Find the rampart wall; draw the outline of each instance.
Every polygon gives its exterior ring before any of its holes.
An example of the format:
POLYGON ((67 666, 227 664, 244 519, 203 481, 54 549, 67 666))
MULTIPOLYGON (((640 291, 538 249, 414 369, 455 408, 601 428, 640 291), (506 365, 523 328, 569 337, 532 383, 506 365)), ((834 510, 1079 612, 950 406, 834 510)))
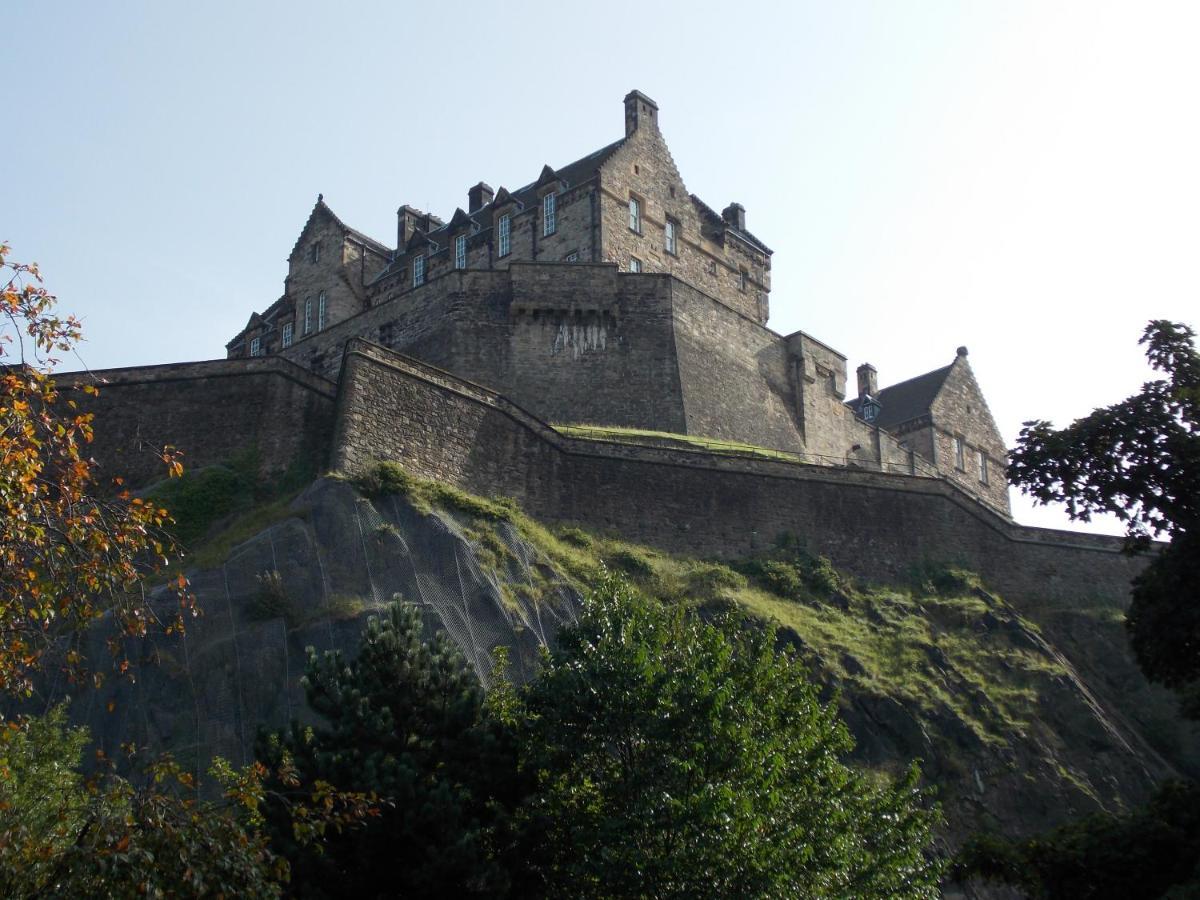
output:
POLYGON ((326 464, 334 415, 335 385, 278 356, 243 360, 224 360, 115 369, 58 377, 63 384, 71 380, 98 384, 99 396, 72 395, 81 408, 96 415, 95 439, 88 452, 102 464, 104 475, 119 475, 136 487, 165 476, 164 466, 152 451, 168 443, 182 449, 185 468, 195 468, 229 459, 238 452, 253 448, 258 451, 260 468, 264 474, 281 471, 298 462, 319 472, 326 464))
POLYGON ((995 588, 1011 598, 1126 598, 1130 579, 1145 563, 1121 554, 1119 539, 1019 526, 981 506, 950 481, 654 447, 568 439, 499 394, 428 365, 358 340, 349 345, 343 367, 333 466, 351 473, 365 470, 375 459, 395 459, 420 476, 440 479, 478 493, 513 496, 535 517, 618 531, 625 537, 673 551, 705 556, 733 556, 770 546, 781 532, 797 534, 811 552, 827 555, 842 569, 867 577, 885 579, 901 577, 912 564, 928 560, 961 564, 978 572, 995 588))

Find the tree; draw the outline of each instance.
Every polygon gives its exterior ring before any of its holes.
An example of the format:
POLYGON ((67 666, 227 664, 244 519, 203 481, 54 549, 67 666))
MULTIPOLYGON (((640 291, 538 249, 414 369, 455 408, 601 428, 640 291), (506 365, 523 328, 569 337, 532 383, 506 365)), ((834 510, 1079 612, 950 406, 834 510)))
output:
POLYGON ((510 885, 508 867, 502 859, 510 811, 521 794, 511 733, 490 713, 483 688, 454 644, 441 631, 427 643, 419 610, 412 605, 396 603, 369 622, 358 657, 348 662, 339 651, 318 655, 310 648, 303 685, 309 705, 325 722, 312 728, 294 722, 285 733, 260 735, 256 755, 270 767, 293 766, 297 785, 326 784, 388 800, 366 829, 345 836, 331 835, 318 856, 297 843, 287 784, 275 779, 265 809, 274 844, 292 863, 296 888, 302 896, 333 897, 505 895, 510 885))
MULTIPOLYGON (((161 528, 169 520, 165 509, 121 490, 119 478, 110 497, 100 490, 98 464, 85 453, 92 436, 91 416, 80 412, 73 399, 65 398, 51 375, 58 353, 70 352, 81 337, 78 321, 54 313, 55 298, 44 289, 38 267, 9 261, 9 246, 0 244, 0 475, 0 694, 30 694, 33 673, 44 663, 47 650, 110 614, 117 632, 110 643, 120 669, 127 665, 120 657, 121 636, 144 635, 150 627, 180 628, 191 601, 182 576, 174 582, 182 608, 170 621, 160 622, 142 592, 134 589, 140 577, 166 563, 177 550, 161 528)), ((172 447, 161 453, 167 473, 177 475, 183 470, 172 447)), ((67 648, 64 663, 78 676, 84 662, 74 649, 67 648)), ((85 394, 96 393, 94 385, 79 388, 85 394)))
POLYGON ((527 861, 541 880, 541 891, 552 896, 639 897, 697 896, 934 897, 940 866, 926 854, 937 812, 921 802, 915 765, 897 784, 873 785, 840 761, 853 744, 832 703, 822 705, 803 665, 788 651, 777 651, 775 633, 729 613, 708 624, 680 607, 670 608, 640 596, 617 578, 606 575, 588 600, 578 624, 562 631, 541 675, 511 699, 520 735, 523 768, 537 779, 523 813, 530 845, 541 849, 527 861))
POLYGON ((1043 503, 1063 502, 1071 518, 1086 521, 1096 512, 1110 512, 1128 524, 1127 539, 1130 550, 1146 549, 1152 537, 1165 536, 1171 541, 1135 580, 1126 625, 1138 663, 1149 678, 1183 693, 1186 713, 1200 717, 1200 518, 1200 358, 1194 345, 1195 333, 1185 325, 1157 319, 1148 324, 1140 341, 1153 368, 1169 377, 1145 383, 1139 393, 1115 405, 1098 410, 1058 431, 1045 421, 1026 422, 1010 457, 1009 481, 1043 503))
POLYGON ((166 757, 149 765, 147 784, 139 789, 104 766, 87 778, 80 771, 82 749, 88 738, 86 729, 66 727, 64 706, 44 716, 0 730, 0 892, 6 897, 21 898, 41 896, 78 897, 213 896, 280 897, 287 866, 268 850, 266 838, 253 827, 253 815, 259 801, 258 773, 252 771, 239 776, 224 769, 229 804, 200 801, 190 777, 166 757))

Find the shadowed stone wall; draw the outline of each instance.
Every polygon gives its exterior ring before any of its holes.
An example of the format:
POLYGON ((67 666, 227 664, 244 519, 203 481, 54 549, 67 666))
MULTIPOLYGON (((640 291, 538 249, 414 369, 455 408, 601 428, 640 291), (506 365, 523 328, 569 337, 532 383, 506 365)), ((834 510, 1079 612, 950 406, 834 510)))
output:
POLYGON ((828 555, 838 567, 865 577, 894 579, 922 561, 957 563, 976 571, 1009 598, 1123 598, 1144 561, 1122 555, 1120 539, 1019 526, 982 506, 948 480, 806 465, 658 447, 606 443, 566 438, 497 393, 363 342, 354 342, 347 353, 334 447, 334 467, 351 473, 364 470, 376 459, 395 459, 418 475, 443 480, 481 494, 514 496, 535 517, 611 529, 629 539, 698 556, 734 556, 770 546, 781 532, 797 535, 810 552, 828 555))

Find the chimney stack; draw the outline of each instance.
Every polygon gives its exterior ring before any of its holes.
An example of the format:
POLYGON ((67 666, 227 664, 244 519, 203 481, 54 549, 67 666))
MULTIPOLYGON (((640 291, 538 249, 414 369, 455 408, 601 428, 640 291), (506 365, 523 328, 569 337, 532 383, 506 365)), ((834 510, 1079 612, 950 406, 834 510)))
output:
POLYGON ((624 98, 625 114, 625 133, 627 138, 642 125, 657 128, 657 116, 658 108, 655 102, 639 91, 633 90, 624 98))
POLYGON ((864 363, 857 368, 858 398, 862 399, 868 396, 874 397, 877 393, 877 371, 874 366, 868 363, 864 363))
POLYGON ((740 203, 734 202, 724 209, 721 216, 728 225, 740 231, 745 231, 745 209, 740 203))
POLYGON ((404 205, 397 210, 398 222, 398 248, 402 253, 409 240, 424 218, 424 214, 420 210, 408 205, 404 205))
POLYGON ((468 196, 469 204, 468 209, 468 213, 473 213, 492 202, 494 195, 493 189, 488 185, 482 181, 468 190, 468 196))

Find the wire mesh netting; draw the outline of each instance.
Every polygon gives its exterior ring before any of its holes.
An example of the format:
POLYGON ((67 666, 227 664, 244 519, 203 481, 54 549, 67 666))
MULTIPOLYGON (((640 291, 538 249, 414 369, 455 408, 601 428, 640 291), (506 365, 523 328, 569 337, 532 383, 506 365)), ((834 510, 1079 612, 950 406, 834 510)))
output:
MULTIPOLYGON (((214 755, 241 765, 253 760, 253 743, 260 727, 280 727, 292 718, 309 719, 300 681, 308 647, 320 652, 339 650, 350 657, 357 651, 367 619, 397 595, 420 606, 428 636, 443 628, 456 643, 483 684, 491 687, 496 648, 507 647, 511 677, 521 681, 531 676, 540 653, 563 623, 574 620, 580 599, 509 523, 501 523, 491 532, 504 548, 483 562, 478 542, 464 525, 445 512, 422 513, 397 494, 371 502, 346 483, 322 479, 309 488, 292 506, 291 515, 235 548, 222 567, 188 574, 202 614, 179 636, 157 636, 138 643, 137 680, 111 679, 103 689, 88 691, 74 701, 73 718, 89 726, 99 746, 112 753, 125 741, 153 750, 170 750, 200 777, 214 755)), ((89 636, 89 656, 103 660, 105 636, 98 630, 89 636)), ((65 685, 49 686, 47 704, 62 699, 65 685)))

